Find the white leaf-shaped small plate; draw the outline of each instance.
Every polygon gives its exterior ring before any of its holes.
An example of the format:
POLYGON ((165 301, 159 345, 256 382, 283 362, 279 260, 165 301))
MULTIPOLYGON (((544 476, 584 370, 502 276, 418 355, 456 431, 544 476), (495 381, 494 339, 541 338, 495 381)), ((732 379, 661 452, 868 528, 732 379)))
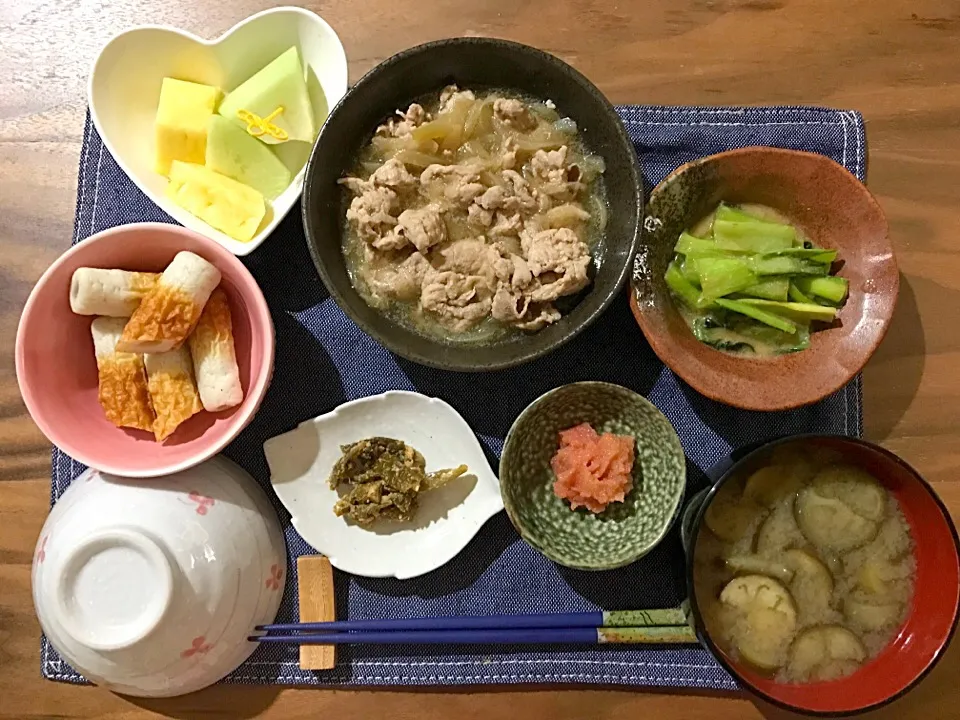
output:
POLYGON ((226 91, 235 88, 289 48, 297 45, 305 68, 308 89, 318 127, 346 92, 348 75, 345 51, 335 31, 317 15, 303 8, 283 7, 260 12, 242 21, 215 40, 208 41, 180 29, 164 26, 140 26, 121 33, 107 42, 96 59, 89 80, 88 96, 92 120, 107 149, 127 175, 155 204, 181 224, 220 243, 236 255, 248 255, 264 241, 295 204, 303 188, 303 167, 313 145, 299 141, 273 146, 279 157, 294 171, 291 185, 269 205, 267 216, 250 242, 242 243, 218 231, 173 203, 163 193, 168 180, 154 171, 154 122, 163 77, 170 77, 217 86, 226 91))
POLYGON ((270 439, 263 445, 275 493, 290 513, 294 527, 305 541, 327 557, 335 568, 361 576, 406 579, 425 574, 447 563, 468 544, 484 523, 503 508, 498 479, 490 467, 479 442, 469 425, 451 406, 441 400, 410 392, 394 391, 345 403, 330 413, 305 422, 292 431, 270 439), (469 473, 440 489, 419 495, 416 517, 406 523, 378 521, 366 529, 335 515, 332 508, 340 496, 327 485, 330 474, 341 453, 339 446, 378 436, 393 438, 405 442, 425 456, 427 472, 467 464, 469 473))

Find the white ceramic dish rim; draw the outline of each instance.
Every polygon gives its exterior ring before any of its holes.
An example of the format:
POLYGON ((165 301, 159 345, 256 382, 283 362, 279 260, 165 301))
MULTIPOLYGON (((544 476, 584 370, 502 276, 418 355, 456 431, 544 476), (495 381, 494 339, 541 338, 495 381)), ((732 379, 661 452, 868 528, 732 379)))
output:
MULTIPOLYGON (((469 437, 471 447, 475 446, 478 457, 483 457, 483 465, 479 468, 469 466, 468 474, 476 476, 478 485, 491 483, 493 487, 488 499, 476 501, 485 503, 469 518, 474 525, 472 533, 463 536, 462 541, 447 544, 441 552, 433 552, 427 560, 422 557, 392 572, 377 572, 363 569, 362 563, 358 564, 353 555, 342 555, 332 551, 321 542, 316 544, 306 534, 297 519, 303 514, 294 505, 292 498, 283 488, 284 482, 275 483, 271 467, 271 483, 278 498, 291 515, 291 523, 307 544, 328 557, 332 565, 340 570, 357 576, 376 578, 386 577, 401 580, 415 578, 438 569, 452 560, 470 544, 484 525, 504 508, 497 475, 491 466, 473 429, 456 409, 442 399, 411 391, 394 390, 341 403, 332 411, 300 423, 297 427, 333 421, 343 412, 359 406, 385 401, 392 397, 416 398, 420 401, 440 407, 452 417, 457 419, 464 438, 469 437)), ((330 507, 330 521, 346 522, 334 516, 330 507)), ((370 531, 357 527, 354 532, 365 533, 370 531)), ((316 540, 316 533, 306 532, 316 540)), ((418 448, 427 454, 426 448, 418 448)))
MULTIPOLYGON (((147 24, 134 26, 115 34, 101 46, 93 63, 87 79, 87 103, 92 121, 104 145, 117 164, 134 184, 150 198, 150 194, 139 182, 124 158, 116 150, 103 128, 94 101, 94 81, 100 61, 105 52, 112 44, 130 33, 148 30, 173 33, 206 47, 215 47, 239 30, 267 15, 283 13, 298 14, 317 25, 337 41, 346 66, 346 53, 338 34, 321 16, 305 8, 294 6, 280 6, 255 13, 240 21, 213 39, 203 38, 194 33, 171 25, 161 24, 147 24)), ((288 188, 295 188, 295 198, 285 209, 271 202, 274 217, 247 243, 236 241, 211 228, 209 234, 198 228, 189 228, 225 247, 237 256, 249 255, 266 240, 296 204, 296 198, 302 193, 306 164, 292 180, 288 188)), ((328 100, 330 111, 339 102, 348 87, 345 76, 343 91, 338 98, 328 100)), ((321 128, 317 127, 317 137, 321 128)))

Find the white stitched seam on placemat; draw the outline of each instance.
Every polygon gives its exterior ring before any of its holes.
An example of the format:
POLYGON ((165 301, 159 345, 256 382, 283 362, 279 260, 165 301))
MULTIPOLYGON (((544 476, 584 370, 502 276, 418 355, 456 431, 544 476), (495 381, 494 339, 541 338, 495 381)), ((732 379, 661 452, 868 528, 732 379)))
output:
POLYGON ((635 120, 630 118, 623 118, 624 122, 635 125, 677 126, 680 127, 703 126, 736 127, 781 126, 825 126, 838 127, 840 123, 835 122, 815 121, 738 122, 712 122, 708 121, 690 122, 676 122, 635 120))
POLYGON ((845 111, 849 116, 854 128, 854 134, 857 146, 857 162, 855 168, 855 175, 859 178, 864 159, 863 146, 863 138, 862 125, 857 122, 857 113, 854 111, 845 111))
POLYGON ((95 221, 99 190, 104 144, 101 138, 95 177, 95 189, 91 213, 90 230, 91 235, 94 231, 95 221))
MULTIPOLYGON (((729 115, 764 114, 780 114, 792 112, 806 112, 816 114, 828 114, 846 112, 840 110, 824 108, 815 108, 796 106, 788 107, 754 107, 732 108, 696 108, 692 111, 697 114, 724 114, 729 115)), ((619 105, 615 107, 626 108, 628 113, 664 114, 691 113, 691 107, 643 107, 627 105, 619 105)), ((756 123, 742 123, 747 125, 756 123)))
MULTIPOLYGON (((717 665, 709 664, 663 663, 658 662, 586 659, 582 660, 570 658, 532 659, 528 658, 515 658, 496 661, 496 665, 574 664, 643 667, 667 667, 697 669, 714 669, 717 665)), ((353 666, 376 667, 438 667, 479 665, 486 664, 482 661, 473 660, 455 661, 414 661, 410 662, 392 661, 371 661, 357 660, 352 663, 353 666)), ((243 663, 242 667, 260 666, 279 667, 298 667, 298 663, 294 661, 257 661, 243 663)))
POLYGON ((843 147, 841 164, 846 168, 847 163, 848 141, 848 133, 847 118, 845 114, 841 112, 840 117, 843 129, 843 147))
MULTIPOLYGON (((845 169, 847 165, 848 135, 847 115, 842 111, 839 113, 843 129, 843 142, 842 164, 845 169)), ((844 390, 844 434, 849 436, 849 393, 844 390)))
POLYGON ((89 152, 91 137, 92 122, 88 122, 84 132, 84 145, 81 160, 81 174, 78 181, 79 189, 78 210, 74 232, 73 241, 75 243, 79 240, 79 236, 84 205, 86 182, 87 173, 86 168, 86 162, 89 152))
MULTIPOLYGON (((861 170, 865 169, 864 144, 865 146, 864 126, 857 121, 857 113, 854 111, 846 111, 849 115, 854 128, 854 133, 857 147, 855 173, 856 177, 860 179, 861 170)), ((862 390, 861 380, 855 378, 855 387, 856 399, 858 407, 857 416, 857 432, 858 436, 862 435, 863 430, 862 425, 862 398, 861 394, 862 390)), ((849 394, 846 394, 846 401, 849 405, 849 394)), ((862 182, 866 182, 866 177, 864 177, 862 182)))
MULTIPOLYGON (((358 675, 351 678, 350 682, 358 681, 407 683, 411 681, 415 684, 447 682, 451 681, 484 682, 506 680, 537 682, 547 680, 572 680, 621 682, 625 681, 636 682, 652 681, 672 683, 673 682, 714 687, 713 683, 709 680, 692 677, 670 677, 639 675, 623 675, 579 673, 529 673, 521 674, 438 675, 426 676, 392 675, 358 675)), ((293 675, 289 676, 280 675, 272 679, 283 682, 302 682, 306 676, 293 675)), ((230 675, 229 681, 264 681, 265 677, 230 675)))
MULTIPOLYGON (((658 683, 682 683, 695 686, 716 687, 714 681, 692 677, 670 677, 639 675, 572 673, 529 673, 523 674, 436 675, 429 676, 387 675, 355 675, 349 682, 385 682, 417 684, 459 681, 480 683, 492 681, 507 680, 531 682, 580 680, 588 682, 607 681, 614 683, 619 682, 641 682, 652 681, 658 683)), ((304 683, 310 672, 299 675, 281 675, 270 678, 259 676, 229 676, 229 681, 256 682, 271 680, 277 682, 304 683)), ((49 674, 52 678, 60 680, 76 680, 79 676, 75 674, 58 672, 49 674)), ((732 689, 735 685, 728 683, 732 689)))

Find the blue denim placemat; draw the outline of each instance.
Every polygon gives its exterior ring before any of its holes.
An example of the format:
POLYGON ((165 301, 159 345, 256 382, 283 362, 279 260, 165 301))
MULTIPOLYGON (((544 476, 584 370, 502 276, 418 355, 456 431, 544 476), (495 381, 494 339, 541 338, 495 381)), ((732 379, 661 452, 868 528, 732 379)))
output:
MULTIPOLYGON (((675 425, 688 456, 688 498, 707 483, 704 473, 737 447, 785 433, 812 432, 861 434, 861 379, 814 406, 786 413, 747 413, 709 401, 678 381, 658 360, 645 341, 624 301, 615 303, 602 318, 572 342, 542 360, 502 372, 468 375, 432 370, 397 358, 363 333, 338 309, 316 274, 306 248, 298 207, 294 209, 267 243, 243 260, 261 285, 271 307, 276 328, 277 350, 274 380, 257 418, 225 452, 266 487, 284 524, 290 557, 286 589, 277 621, 290 622, 298 618, 294 559, 313 550, 298 536, 271 490, 262 442, 348 400, 392 389, 415 390, 445 399, 462 413, 484 442, 494 468, 509 424, 528 403, 550 388, 578 380, 603 380, 631 387, 649 397, 675 425)), ((502 512, 488 523, 466 549, 443 568, 415 580, 367 579, 336 573, 338 618, 359 618, 670 607, 684 598, 683 564, 678 528, 649 556, 625 569, 591 574, 557 567, 521 541, 502 512)), ((417 648, 340 648, 337 668, 323 672, 301 671, 296 647, 263 646, 225 681, 244 684, 373 685, 448 685, 538 683, 582 683, 735 689, 735 683, 702 648, 463 648, 440 646, 417 648)), ((767 145, 822 152, 864 179, 866 158, 864 124, 857 112, 810 108, 673 108, 629 106, 619 109, 641 158, 647 190, 678 165, 701 156, 747 145, 767 145)), ((142 195, 111 158, 88 119, 81 156, 74 242, 107 228, 128 222, 171 220, 142 195)), ((51 499, 55 501, 83 467, 54 448, 51 499)), ((72 682, 84 680, 42 639, 42 672, 48 678, 72 682)))

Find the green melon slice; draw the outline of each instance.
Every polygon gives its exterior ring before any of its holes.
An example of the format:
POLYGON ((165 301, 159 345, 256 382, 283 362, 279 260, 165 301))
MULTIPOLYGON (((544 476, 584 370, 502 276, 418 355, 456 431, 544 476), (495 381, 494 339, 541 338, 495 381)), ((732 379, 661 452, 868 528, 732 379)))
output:
MULTIPOLYGON (((271 121, 288 133, 290 140, 312 143, 317 129, 306 83, 304 71, 297 47, 293 46, 227 95, 220 105, 219 114, 241 125, 246 126, 237 116, 238 110, 246 110, 263 118, 269 116, 279 105, 284 108, 283 112, 271 121)), ((266 145, 281 142, 265 134, 259 137, 266 145)))
POLYGON ((268 199, 274 199, 288 187, 291 181, 291 173, 281 160, 272 152, 270 148, 246 132, 244 128, 219 115, 213 115, 209 122, 205 158, 205 165, 212 170, 256 189, 268 199))

